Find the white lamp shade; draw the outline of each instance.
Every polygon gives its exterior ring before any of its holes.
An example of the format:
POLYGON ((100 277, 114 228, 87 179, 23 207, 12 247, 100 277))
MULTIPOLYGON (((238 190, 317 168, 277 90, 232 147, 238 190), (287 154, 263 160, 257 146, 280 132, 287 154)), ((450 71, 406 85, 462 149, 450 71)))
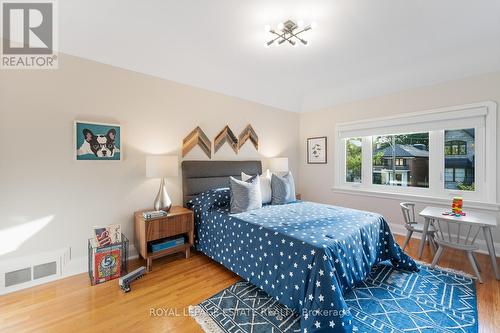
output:
POLYGON ((274 172, 286 172, 289 170, 288 165, 288 158, 284 157, 285 158, 271 158, 269 161, 269 169, 274 172))
POLYGON ((147 155, 146 158, 146 177, 151 178, 157 178, 174 177, 178 176, 178 156, 156 155, 147 155))

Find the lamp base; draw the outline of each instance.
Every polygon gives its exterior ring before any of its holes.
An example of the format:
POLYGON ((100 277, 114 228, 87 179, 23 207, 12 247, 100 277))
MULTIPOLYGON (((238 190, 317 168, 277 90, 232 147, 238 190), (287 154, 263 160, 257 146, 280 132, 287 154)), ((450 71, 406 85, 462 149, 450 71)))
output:
POLYGON ((163 210, 167 212, 171 209, 172 203, 166 189, 165 184, 164 178, 162 178, 161 181, 159 190, 154 202, 154 209, 157 210, 163 210))

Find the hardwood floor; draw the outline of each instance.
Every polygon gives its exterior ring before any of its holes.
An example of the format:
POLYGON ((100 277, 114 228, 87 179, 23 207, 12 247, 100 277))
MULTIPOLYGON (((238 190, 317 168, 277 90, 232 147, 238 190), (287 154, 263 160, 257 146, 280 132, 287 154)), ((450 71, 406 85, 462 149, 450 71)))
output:
MULTIPOLYGON (((157 332, 202 332, 195 321, 187 315, 187 306, 196 304, 235 282, 240 278, 200 253, 195 253, 191 258, 186 259, 181 255, 158 259, 152 272, 132 284, 132 292, 125 294, 119 290, 116 280, 92 287, 86 274, 82 274, 0 297, 0 332, 7 332, 157 332), (150 314, 150 310, 156 310, 156 315, 150 314)), ((478 255, 485 284, 477 284, 480 332, 497 332, 500 325, 500 281, 496 281, 490 268, 489 257, 482 255, 478 255)), ((461 253, 448 251, 440 262, 440 266, 449 267, 471 273, 467 258, 461 253)), ((412 240, 407 251, 412 257, 417 254, 418 240, 412 240)), ((431 262, 430 251, 427 247, 422 260, 431 262)), ((136 260, 131 267, 143 264, 136 260)), ((402 237, 397 236, 398 242, 402 244, 402 237)))

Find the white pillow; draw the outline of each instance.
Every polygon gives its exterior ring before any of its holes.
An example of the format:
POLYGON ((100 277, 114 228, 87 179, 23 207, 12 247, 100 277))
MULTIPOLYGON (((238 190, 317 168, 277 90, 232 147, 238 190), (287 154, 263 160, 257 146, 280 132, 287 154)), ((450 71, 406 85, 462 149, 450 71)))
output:
POLYGON ((296 194, 294 180, 293 176, 291 172, 292 171, 288 171, 289 178, 290 184, 290 194, 289 198, 290 202, 293 202, 297 200, 296 198, 296 194))
MULTIPOLYGON (((271 202, 272 197, 271 184, 271 180, 268 174, 264 175, 260 175, 260 184, 262 200, 262 204, 267 204, 271 202)), ((242 181, 246 181, 252 177, 252 176, 248 175, 243 172, 242 171, 241 176, 242 181)))

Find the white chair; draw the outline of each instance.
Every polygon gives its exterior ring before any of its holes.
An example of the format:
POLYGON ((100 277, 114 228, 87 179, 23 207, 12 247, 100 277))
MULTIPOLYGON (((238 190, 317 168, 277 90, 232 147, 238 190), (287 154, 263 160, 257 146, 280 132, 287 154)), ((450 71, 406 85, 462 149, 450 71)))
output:
MULTIPOLYGON (((418 223, 415 218, 415 203, 409 202, 400 203, 404 219, 405 227, 407 229, 407 233, 406 238, 402 247, 403 251, 404 251, 411 237, 414 232, 421 233, 423 232, 423 225, 418 223)), ((431 224, 427 233, 427 235, 432 252, 435 253, 437 248, 435 241, 435 234, 436 230, 434 226, 431 224)))
POLYGON ((437 222, 437 230, 435 234, 435 240, 438 245, 437 251, 432 262, 431 267, 434 268, 443 254, 444 248, 450 248, 465 251, 472 267, 480 283, 484 283, 480 275, 480 270, 478 262, 474 252, 480 248, 474 243, 482 227, 480 226, 470 224, 464 225, 451 221, 434 220, 437 222), (456 233, 453 235, 450 231, 450 229, 455 229, 456 233), (461 234, 462 229, 464 233, 465 239, 461 234))

